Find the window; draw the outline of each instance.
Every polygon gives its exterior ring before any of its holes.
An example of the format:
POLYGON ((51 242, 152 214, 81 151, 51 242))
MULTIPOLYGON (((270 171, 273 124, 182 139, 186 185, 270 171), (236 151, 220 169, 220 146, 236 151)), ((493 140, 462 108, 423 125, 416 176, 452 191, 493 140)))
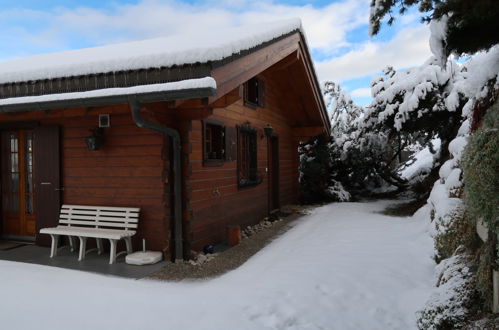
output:
POLYGON ((224 161, 225 157, 225 127, 220 123, 213 121, 203 121, 204 131, 204 159, 205 163, 219 163, 224 161))
POLYGON ((264 107, 264 82, 260 79, 256 78, 252 78, 246 82, 244 86, 244 101, 245 105, 253 108, 260 107, 264 107))
POLYGON ((247 126, 240 126, 238 129, 238 183, 239 187, 242 187, 255 185, 261 182, 258 177, 257 162, 257 137, 256 130, 247 126))

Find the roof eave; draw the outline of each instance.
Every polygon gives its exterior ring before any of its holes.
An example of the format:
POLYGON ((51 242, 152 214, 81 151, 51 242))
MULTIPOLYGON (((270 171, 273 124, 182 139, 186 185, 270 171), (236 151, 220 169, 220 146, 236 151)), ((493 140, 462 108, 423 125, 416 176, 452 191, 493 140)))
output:
POLYGON ((319 97, 317 97, 318 102, 317 106, 320 113, 326 134, 329 135, 331 134, 331 124, 327 113, 327 109, 325 103, 317 76, 314 64, 313 63, 305 36, 301 30, 300 33, 301 38, 302 42, 302 45, 305 52, 306 62, 308 65, 312 74, 313 79, 312 80, 314 85, 312 87, 319 97))
POLYGON ((203 87, 199 88, 192 88, 168 91, 154 92, 131 94, 120 94, 109 96, 103 96, 84 98, 78 98, 63 100, 57 100, 37 102, 31 102, 0 105, 0 113, 21 112, 39 110, 48 110, 74 108, 80 108, 102 106, 121 104, 127 104, 131 95, 135 97, 138 102, 143 103, 149 103, 166 101, 205 98, 216 94, 216 89, 211 87, 203 87))

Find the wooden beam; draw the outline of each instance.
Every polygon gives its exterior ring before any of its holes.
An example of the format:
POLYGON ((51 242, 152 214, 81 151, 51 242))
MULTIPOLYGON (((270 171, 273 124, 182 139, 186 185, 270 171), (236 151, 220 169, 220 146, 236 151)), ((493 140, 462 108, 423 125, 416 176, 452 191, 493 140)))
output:
POLYGON ((226 107, 236 102, 241 99, 240 87, 237 87, 231 91, 220 98, 219 98, 209 105, 214 108, 221 108, 226 107))
POLYGON ((204 107, 206 108, 178 109, 173 109, 170 111, 168 111, 168 114, 177 119, 182 120, 200 120, 208 117, 212 115, 213 113, 213 108, 209 107, 204 107))
POLYGON ((186 109, 199 108, 203 108, 207 106, 208 104, 208 98, 203 98, 201 99, 197 99, 179 100, 175 102, 175 107, 173 108, 180 109, 186 109))
POLYGON ((298 61, 300 60, 300 55, 298 50, 289 55, 285 58, 273 66, 268 69, 267 72, 272 73, 276 71, 280 71, 285 69, 292 65, 298 61))
POLYGON ((285 38, 255 52, 213 70, 211 75, 217 82, 217 94, 209 99, 209 104, 220 98, 248 80, 285 58, 299 49, 300 34, 297 32, 285 38))

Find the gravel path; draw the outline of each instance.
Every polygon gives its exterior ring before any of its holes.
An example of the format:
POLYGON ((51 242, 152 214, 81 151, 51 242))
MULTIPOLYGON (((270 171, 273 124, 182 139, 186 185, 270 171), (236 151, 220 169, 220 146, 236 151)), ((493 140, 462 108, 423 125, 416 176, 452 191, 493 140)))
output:
POLYGON ((186 279, 204 279, 219 276, 242 265, 248 259, 259 251, 276 237, 287 231, 292 226, 289 224, 304 214, 295 209, 293 213, 279 221, 273 222, 272 226, 250 236, 242 239, 241 243, 222 252, 217 254, 212 260, 200 265, 193 265, 188 262, 169 264, 162 269, 150 275, 149 278, 170 281, 180 281, 186 279))

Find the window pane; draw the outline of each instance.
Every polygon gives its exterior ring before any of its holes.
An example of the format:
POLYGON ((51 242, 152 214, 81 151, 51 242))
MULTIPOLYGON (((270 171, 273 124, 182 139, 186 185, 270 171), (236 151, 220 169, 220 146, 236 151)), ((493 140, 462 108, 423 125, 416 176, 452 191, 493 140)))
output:
POLYGON ((205 147, 205 159, 214 160, 221 160, 224 158, 224 154, 225 138, 223 133, 224 127, 219 125, 209 124, 205 124, 205 142, 204 140, 205 147))
POLYGON ((26 192, 31 194, 33 192, 32 181, 32 174, 30 173, 31 174, 27 174, 26 187, 26 192))
POLYGON ((19 174, 15 173, 11 175, 11 191, 14 192, 18 192, 19 190, 19 174))
POLYGON ((29 153, 33 151, 33 133, 31 132, 26 132, 26 152, 29 153))
POLYGON ((17 133, 10 133, 10 152, 18 152, 18 142, 17 133))
POLYGON ((28 214, 32 214, 33 212, 33 196, 31 195, 26 195, 26 213, 28 214))
POLYGON ((257 163, 257 136, 256 131, 252 130, 241 130, 239 137, 239 148, 238 165, 239 185, 242 186, 249 185, 253 185, 258 183, 257 163))
POLYGON ((18 172, 18 154, 16 153, 11 153, 11 172, 18 172))
POLYGON ((12 206, 10 211, 13 212, 18 212, 19 210, 19 195, 17 194, 13 194, 12 197, 12 206))

